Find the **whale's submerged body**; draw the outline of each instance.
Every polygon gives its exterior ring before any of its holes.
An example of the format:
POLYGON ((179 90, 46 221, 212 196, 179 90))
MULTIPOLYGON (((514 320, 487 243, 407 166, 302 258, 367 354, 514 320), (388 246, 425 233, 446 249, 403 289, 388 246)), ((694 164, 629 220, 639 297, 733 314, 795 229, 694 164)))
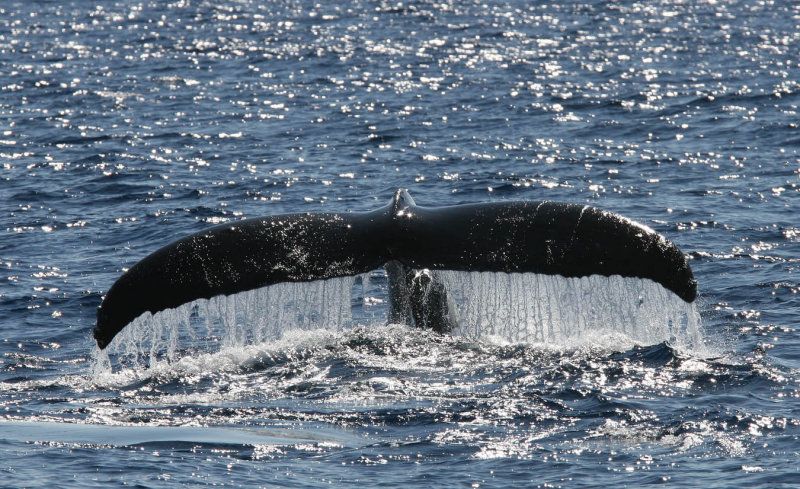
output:
POLYGON ((390 205, 365 213, 289 214, 252 219, 221 225, 183 238, 160 249, 141 260, 115 282, 99 307, 94 335, 99 347, 104 349, 127 324, 143 314, 171 309, 195 300, 237 293, 283 282, 303 282, 362 274, 384 266, 389 276, 390 320, 446 332, 453 327, 453 318, 449 313, 448 291, 430 270, 526 273, 580 277, 596 275, 650 279, 689 303, 695 300, 698 287, 686 258, 672 242, 649 228, 621 216, 589 206, 551 202, 518 201, 471 204, 433 208, 419 207, 405 190, 397 190, 390 205))

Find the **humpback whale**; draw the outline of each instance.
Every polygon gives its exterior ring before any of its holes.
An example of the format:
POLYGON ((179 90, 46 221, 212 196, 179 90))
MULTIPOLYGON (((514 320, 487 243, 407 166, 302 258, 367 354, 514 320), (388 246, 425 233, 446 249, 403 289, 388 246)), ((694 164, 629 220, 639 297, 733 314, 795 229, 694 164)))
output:
POLYGON ((101 350, 128 324, 141 315, 170 309, 195 300, 229 295, 283 282, 302 282, 362 274, 384 266, 389 278, 389 320, 445 332, 453 327, 448 311, 447 291, 430 270, 487 271, 514 273, 534 273, 575 277, 598 275, 651 279, 687 302, 695 301, 698 286, 685 255, 669 240, 649 228, 617 214, 591 206, 547 201, 505 201, 437 207, 418 207, 406 190, 397 190, 390 204, 367 213, 299 213, 256 218, 218 225, 180 239, 153 252, 131 267, 111 286, 98 309, 94 337, 101 350))

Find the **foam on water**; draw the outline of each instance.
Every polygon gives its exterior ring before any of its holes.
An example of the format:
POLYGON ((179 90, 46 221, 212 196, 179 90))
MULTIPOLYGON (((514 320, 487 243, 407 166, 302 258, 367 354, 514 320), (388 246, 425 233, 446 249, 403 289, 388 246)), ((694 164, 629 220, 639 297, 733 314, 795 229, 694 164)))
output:
MULTIPOLYGON (((575 349, 589 346, 610 349, 668 342, 677 348, 701 355, 707 354, 696 309, 653 281, 632 278, 595 276, 576 278, 536 274, 511 274, 496 272, 446 272, 436 272, 437 280, 443 282, 449 292, 450 314, 455 316, 457 326, 451 334, 498 343, 521 343, 553 348, 575 349)), ((313 335, 312 331, 338 332, 351 328, 354 323, 352 311, 355 276, 303 283, 282 283, 233 295, 199 300, 154 315, 144 314, 127 326, 103 352, 96 350, 93 356, 95 376, 111 371, 111 363, 135 369, 166 363, 173 364, 182 358, 200 353, 230 356, 231 352, 243 352, 246 345, 272 345, 289 335, 296 338, 313 335)), ((359 291, 363 296, 366 279, 362 277, 359 291)))

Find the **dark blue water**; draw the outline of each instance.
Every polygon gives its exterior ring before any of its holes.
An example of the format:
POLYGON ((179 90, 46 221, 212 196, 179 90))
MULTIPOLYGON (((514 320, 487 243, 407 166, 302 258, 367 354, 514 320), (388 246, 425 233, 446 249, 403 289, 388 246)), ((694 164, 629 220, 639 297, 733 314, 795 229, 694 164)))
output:
MULTIPOLYGON (((688 2, 358 1, 345 3, 229 1, 121 1, 5 2, 0 9, 0 485, 7 487, 209 486, 284 487, 558 487, 639 486, 654 483, 685 487, 794 487, 800 484, 800 343, 795 325, 800 314, 798 187, 800 183, 800 9, 794 2, 688 2), (397 187, 408 188, 421 206, 522 199, 588 203, 631 217, 666 235, 688 254, 700 287, 698 329, 674 335, 619 320, 597 329, 564 321, 557 333, 537 341, 515 341, 498 319, 493 335, 439 335, 386 324, 385 275, 379 270, 352 283, 352 320, 329 327, 285 328, 271 341, 249 341, 247 332, 224 330, 200 346, 181 343, 151 361, 143 332, 108 362, 94 350, 91 332, 102 296, 121 273, 157 247, 212 224, 283 212, 364 211, 383 205, 397 187)), ((611 301, 606 310, 611 317, 626 307, 611 301)))

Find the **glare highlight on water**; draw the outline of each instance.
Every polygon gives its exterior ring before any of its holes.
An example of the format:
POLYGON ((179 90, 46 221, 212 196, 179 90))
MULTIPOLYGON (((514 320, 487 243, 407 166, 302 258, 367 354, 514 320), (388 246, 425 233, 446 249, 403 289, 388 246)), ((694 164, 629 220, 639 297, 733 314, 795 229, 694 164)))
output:
POLYGON ((251 0, 5 2, 0 7, 0 445, 2 485, 51 487, 182 486, 495 487, 514 485, 589 488, 601 486, 771 487, 800 485, 797 468, 800 384, 798 249, 800 38, 797 3, 780 1, 610 2, 437 1, 265 2, 251 0), (449 278, 464 330, 444 336, 385 322, 385 278, 375 273, 340 292, 306 290, 311 301, 340 296, 346 311, 331 303, 276 323, 262 298, 290 304, 260 290, 250 298, 220 299, 175 312, 173 317, 143 319, 105 362, 90 357, 96 308, 115 279, 153 249, 213 224, 289 212, 373 210, 402 186, 422 205, 443 205, 523 199, 552 200, 598 206, 635 219, 663 234, 688 254, 701 294, 692 311, 676 307, 644 285, 612 282, 562 283, 495 276, 449 278), (616 288, 613 299, 630 298, 626 308, 605 307, 602 290, 587 300, 584 288, 616 288), (560 295, 583 301, 570 309, 551 308, 560 295), (283 429, 296 441, 275 439, 283 429))

